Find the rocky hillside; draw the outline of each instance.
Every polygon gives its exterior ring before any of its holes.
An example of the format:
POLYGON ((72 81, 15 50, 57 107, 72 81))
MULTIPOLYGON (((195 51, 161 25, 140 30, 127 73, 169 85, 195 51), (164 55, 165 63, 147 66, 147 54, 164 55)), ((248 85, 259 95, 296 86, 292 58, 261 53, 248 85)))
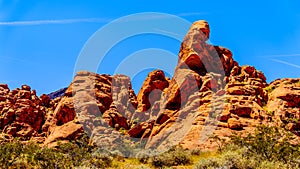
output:
POLYGON ((210 35, 209 24, 205 21, 197 21, 191 26, 182 43, 179 54, 178 64, 172 79, 166 78, 162 70, 156 70, 148 74, 137 96, 132 89, 130 78, 124 75, 101 75, 84 71, 78 72, 74 79, 63 95, 51 100, 48 95, 36 96, 36 92, 24 84, 20 89, 10 90, 6 84, 0 84, 0 141, 8 141, 18 136, 23 142, 34 140, 42 145, 52 147, 56 146, 58 142, 65 142, 75 139, 85 132, 95 144, 112 147, 117 146, 125 138, 132 142, 143 142, 146 148, 164 149, 171 145, 181 144, 183 147, 211 149, 217 146, 209 137, 215 135, 226 140, 234 133, 246 134, 253 131, 257 124, 279 125, 293 132, 297 138, 300 134, 300 79, 280 79, 268 84, 263 73, 250 66, 241 66, 233 59, 233 55, 230 50, 220 46, 216 46, 206 43, 210 35))

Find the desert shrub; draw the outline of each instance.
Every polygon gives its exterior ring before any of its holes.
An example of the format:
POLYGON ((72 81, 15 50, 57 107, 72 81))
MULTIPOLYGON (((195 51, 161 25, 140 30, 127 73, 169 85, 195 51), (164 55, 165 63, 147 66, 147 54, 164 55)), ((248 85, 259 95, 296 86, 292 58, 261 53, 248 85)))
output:
POLYGON ((222 164, 221 160, 220 162, 221 159, 215 158, 203 158, 205 159, 201 159, 195 166, 195 169, 210 169, 219 168, 222 164))
POLYGON ((99 169, 104 169, 112 166, 112 164, 113 158, 108 155, 110 154, 104 154, 94 153, 91 158, 90 158, 84 162, 83 163, 81 167, 80 168, 84 167, 99 169))
POLYGON ((136 157, 139 161, 141 163, 145 164, 149 162, 150 158, 150 154, 146 152, 142 151, 138 153, 137 152, 136 157))
POLYGON ((286 163, 289 162, 294 162, 299 160, 300 155, 299 146, 294 145, 290 144, 293 139, 293 135, 291 132, 287 131, 283 128, 272 126, 271 127, 263 125, 259 125, 256 129, 254 134, 249 134, 247 137, 243 138, 239 136, 233 136, 232 138, 233 144, 236 144, 247 149, 251 155, 255 156, 262 160, 272 161, 273 160, 278 161, 282 161, 286 163))
POLYGON ((2 143, 0 146, 0 164, 3 168, 7 168, 13 164, 22 153, 23 149, 23 145, 19 142, 18 141, 14 141, 12 142, 6 143, 2 143))
POLYGON ((152 158, 152 162, 151 162, 153 166, 157 167, 168 166, 172 166, 174 161, 173 162, 172 155, 168 153, 164 153, 164 154, 156 156, 152 158))
POLYGON ((233 145, 231 148, 226 148, 226 150, 222 153, 220 158, 222 159, 223 163, 222 165, 228 167, 226 168, 244 169, 248 169, 257 168, 255 167, 259 164, 257 160, 251 156, 249 156, 249 154, 245 148, 239 148, 233 145))
POLYGON ((143 165, 138 165, 140 166, 136 166, 132 169, 152 169, 150 167, 143 165))
POLYGON ((70 158, 68 158, 68 156, 64 154, 53 150, 48 148, 39 148, 34 154, 34 155, 33 159, 35 164, 32 166, 37 166, 40 168, 69 168, 73 167, 73 164, 70 158))
POLYGON ((22 143, 17 139, 16 139, 11 142, 3 143, 2 143, 0 147, 0 166, 3 168, 59 168, 69 168, 73 166, 72 162, 66 155, 47 148, 41 148, 35 143, 24 144, 22 143))
POLYGON ((191 155, 185 150, 179 147, 180 148, 174 148, 170 150, 169 151, 159 155, 152 157, 152 162, 151 162, 153 166, 157 167, 170 166, 185 165, 190 164, 192 160, 191 159, 191 155))
POLYGON ((246 156, 242 154, 239 154, 242 149, 238 149, 240 150, 232 151, 225 151, 217 157, 206 158, 202 159, 198 162, 196 164, 194 168, 197 169, 249 169, 284 169, 299 168, 299 166, 294 164, 288 163, 290 164, 285 164, 284 162, 276 161, 261 160, 257 160, 256 156, 246 156))
POLYGON ((71 142, 69 143, 62 144, 57 147, 56 151, 67 156, 67 158, 71 160, 74 166, 79 166, 85 161, 91 158, 91 156, 90 149, 86 147, 80 147, 76 144, 71 142))
POLYGON ((180 149, 173 152, 173 157, 175 161, 175 163, 173 164, 179 165, 183 165, 190 164, 191 162, 191 156, 187 151, 180 149))
POLYGON ((232 169, 251 169, 252 164, 246 156, 244 148, 239 148, 234 145, 230 145, 230 146, 224 148, 222 152, 216 156, 202 159, 195 165, 195 169, 213 169, 217 168, 232 169))
POLYGON ((21 169, 34 168, 38 169, 47 168, 60 168, 60 169, 77 167, 82 168, 86 167, 91 168, 106 168, 112 165, 112 159, 109 153, 100 153, 93 148, 85 144, 78 143, 79 140, 70 143, 62 144, 55 148, 50 149, 45 147, 43 148, 38 145, 39 144, 33 143, 25 144, 21 142, 17 139, 10 142, 1 143, 0 148, 0 168, 23 168, 21 169))
POLYGON ((262 161, 259 167, 256 168, 261 169, 287 169, 292 167, 289 167, 289 165, 283 163, 283 162, 267 161, 262 161))
POLYGON ((130 157, 136 157, 136 156, 139 152, 144 150, 147 142, 147 140, 143 140, 138 142, 136 142, 136 138, 124 137, 122 139, 115 143, 114 147, 111 148, 110 151, 115 152, 117 150, 120 154, 122 156, 126 158, 130 157))
POLYGON ((247 156, 247 153, 245 148, 241 148, 235 149, 236 147, 234 149, 230 148, 227 148, 222 151, 219 155, 215 157, 205 158, 196 163, 195 168, 196 169, 217 169, 215 168, 224 169, 256 169, 259 164, 256 160, 256 159, 249 156, 247 156))
POLYGON ((287 131, 282 128, 276 127, 272 127, 261 125, 255 130, 254 134, 250 134, 246 137, 242 137, 238 135, 232 136, 232 142, 223 147, 222 151, 220 151, 218 155, 212 158, 205 158, 200 160, 195 166, 196 169, 223 168, 238 169, 254 169, 259 168, 264 169, 283 168, 281 169, 300 168, 300 151, 299 146, 290 144, 293 138, 291 133, 287 131))
POLYGON ((191 156, 192 155, 196 155, 197 156, 201 155, 202 151, 200 148, 196 148, 191 150, 190 151, 191 156))

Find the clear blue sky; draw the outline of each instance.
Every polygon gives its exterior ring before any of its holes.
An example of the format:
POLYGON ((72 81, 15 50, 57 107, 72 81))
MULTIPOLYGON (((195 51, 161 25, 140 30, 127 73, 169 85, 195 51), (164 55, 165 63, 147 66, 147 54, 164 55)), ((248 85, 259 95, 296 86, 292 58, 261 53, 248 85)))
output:
MULTIPOLYGON (((137 0, 125 1, 96 1, 88 0, 74 1, 58 0, 54 1, 28 0, 0 0, 0 83, 7 83, 13 89, 27 83, 39 93, 48 93, 69 85, 73 77, 76 60, 85 42, 99 29, 113 20, 126 15, 142 12, 159 12, 177 15, 191 22, 204 19, 210 23, 211 29, 211 36, 210 40, 213 44, 228 47, 234 54, 234 59, 242 65, 252 65, 264 72, 269 82, 278 78, 289 77, 295 78, 300 76, 300 1, 294 0, 269 0, 263 1, 259 0, 245 1, 203 1, 199 0, 181 1, 160 0, 144 1, 137 0)), ((117 64, 114 60, 120 61, 131 53, 144 48, 162 48, 173 53, 178 53, 180 43, 174 40, 153 35, 138 36, 120 44, 113 48, 108 55, 116 58, 106 60, 107 68, 99 69, 99 73, 113 73, 114 68, 117 64)), ((137 76, 134 80, 134 87, 137 91, 147 71, 137 76)))

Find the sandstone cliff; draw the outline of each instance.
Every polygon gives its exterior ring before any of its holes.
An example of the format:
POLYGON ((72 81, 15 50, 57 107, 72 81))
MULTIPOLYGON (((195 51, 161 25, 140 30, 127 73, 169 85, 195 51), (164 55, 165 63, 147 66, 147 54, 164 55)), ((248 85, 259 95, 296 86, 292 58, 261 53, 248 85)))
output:
POLYGON ((132 89, 130 78, 124 75, 102 75, 84 71, 78 72, 74 79, 63 95, 51 100, 47 94, 37 98, 35 91, 28 86, 24 85, 20 89, 10 90, 6 84, 0 84, 0 141, 8 141, 16 137, 20 137, 22 141, 34 140, 45 146, 53 147, 57 145, 57 141, 66 141, 75 139, 85 132, 95 144, 111 146, 117 146, 125 138, 137 142, 144 142, 146 148, 164 149, 171 145, 181 144, 183 147, 190 148, 200 147, 206 149, 217 147, 211 140, 209 136, 216 135, 227 140, 235 132, 243 134, 252 131, 257 124, 279 125, 293 132, 296 136, 300 136, 300 79, 280 79, 268 84, 263 73, 250 66, 241 66, 233 59, 233 55, 230 50, 220 46, 216 46, 206 43, 210 35, 210 29, 207 21, 197 21, 191 26, 182 43, 174 76, 170 79, 166 77, 163 71, 157 70, 150 72, 137 96, 132 89))

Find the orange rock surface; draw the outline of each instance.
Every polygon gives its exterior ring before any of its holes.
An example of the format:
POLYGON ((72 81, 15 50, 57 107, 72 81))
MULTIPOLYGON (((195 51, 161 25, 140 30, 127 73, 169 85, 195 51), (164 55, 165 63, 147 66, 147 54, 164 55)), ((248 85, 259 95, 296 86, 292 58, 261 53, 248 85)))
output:
POLYGON ((216 135, 227 140, 234 133, 242 133, 252 132, 257 124, 278 125, 284 127, 293 132, 296 136, 300 136, 300 79, 279 79, 268 84, 263 73, 250 66, 240 66, 233 58, 233 54, 230 50, 220 46, 214 46, 206 42, 210 36, 209 24, 202 20, 192 24, 181 45, 178 62, 172 79, 167 78, 162 70, 151 71, 136 96, 132 88, 130 78, 124 75, 102 75, 85 71, 78 72, 63 96, 51 100, 45 93, 39 97, 27 84, 11 91, 6 84, 0 84, 0 141, 7 141, 19 136, 23 141, 34 140, 44 146, 55 147, 59 141, 66 142, 77 138, 84 133, 88 134, 94 143, 114 147, 125 137, 146 141, 146 148, 166 149, 172 145, 180 144, 187 148, 193 148, 214 149, 217 145, 211 141, 210 136, 216 135))

